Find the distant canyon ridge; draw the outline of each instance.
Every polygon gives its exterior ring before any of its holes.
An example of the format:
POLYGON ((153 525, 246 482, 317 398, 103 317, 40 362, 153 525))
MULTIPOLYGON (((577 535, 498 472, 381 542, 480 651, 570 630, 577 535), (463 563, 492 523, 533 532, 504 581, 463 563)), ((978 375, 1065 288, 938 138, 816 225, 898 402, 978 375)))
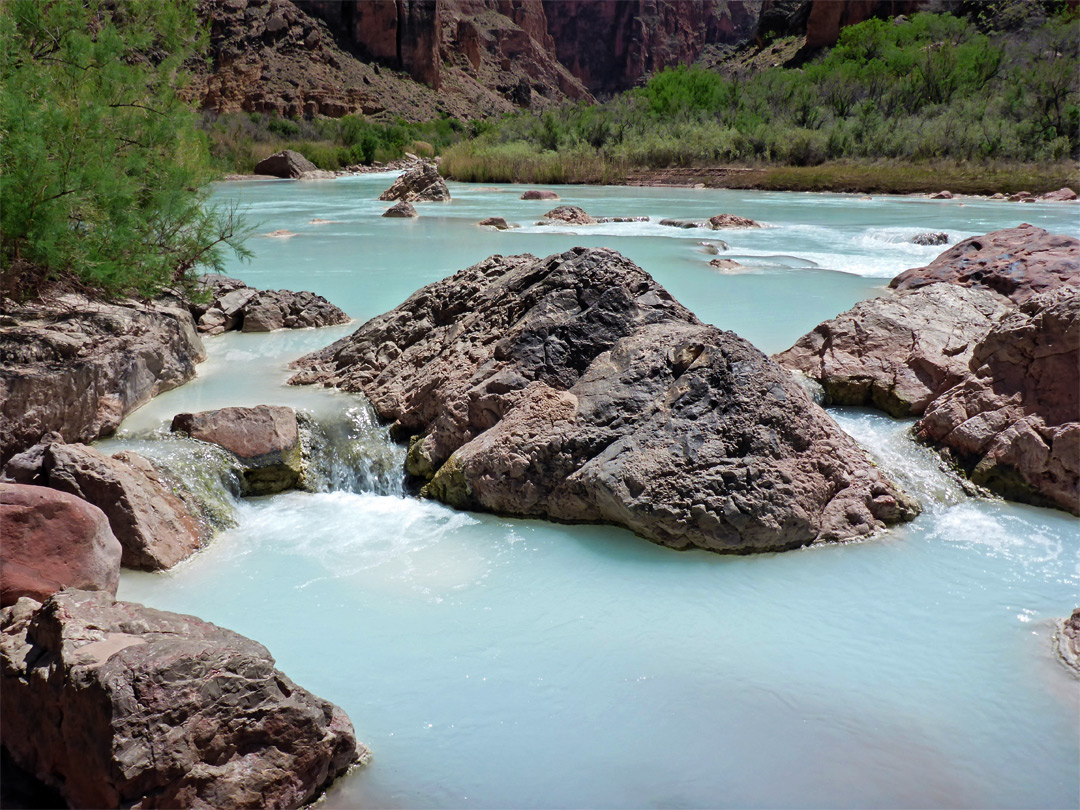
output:
POLYGON ((211 22, 211 61, 195 67, 196 80, 186 92, 199 107, 219 113, 250 111, 297 117, 389 114, 418 122, 443 114, 469 119, 521 109, 542 109, 574 100, 592 101, 631 88, 664 67, 694 63, 708 53, 780 36, 805 35, 808 49, 834 44, 843 26, 931 7, 930 0, 557 0, 202 0, 200 10, 211 22))

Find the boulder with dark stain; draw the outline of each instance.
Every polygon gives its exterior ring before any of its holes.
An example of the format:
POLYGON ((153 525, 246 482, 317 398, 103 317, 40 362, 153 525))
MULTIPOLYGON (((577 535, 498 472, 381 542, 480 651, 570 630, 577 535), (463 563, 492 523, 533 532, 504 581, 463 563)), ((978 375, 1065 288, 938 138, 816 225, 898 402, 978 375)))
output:
POLYGON ((446 201, 452 199, 448 188, 434 163, 422 163, 417 166, 402 173, 389 188, 380 195, 378 199, 384 201, 415 202, 446 201))
POLYGON ((0 725, 5 747, 16 764, 59 792, 72 807, 164 807, 297 808, 308 802, 367 751, 356 741, 351 723, 341 709, 299 687, 278 670, 268 651, 256 642, 196 618, 117 601, 105 593, 74 590, 57 593, 41 603, 25 598, 0 612, 0 725))
POLYGON ((562 255, 493 257, 417 292, 398 308, 370 321, 351 336, 299 361, 295 383, 319 383, 365 393, 399 438, 410 440, 407 471, 425 482, 424 493, 456 507, 573 522, 602 522, 624 526, 655 542, 674 547, 741 553, 792 548, 819 541, 863 537, 886 525, 913 518, 918 506, 885 477, 782 368, 738 336, 701 323, 643 270, 612 250, 576 248, 562 255))
POLYGON ((1053 233, 1024 223, 1016 228, 1005 229, 963 240, 943 253, 927 266, 906 270, 891 281, 889 286, 898 289, 914 289, 943 281, 958 285, 991 289, 1020 303, 1033 295, 1062 286, 1080 287, 1080 238, 1053 233))
POLYGON ((272 494, 296 487, 300 482, 302 475, 302 456, 296 412, 290 407, 261 405, 254 407, 231 407, 206 412, 177 414, 172 420, 171 430, 185 433, 193 438, 221 446, 235 455, 243 467, 242 489, 244 495, 261 495, 272 494))
POLYGON ((100 509, 72 495, 40 486, 0 483, 0 526, 3 532, 0 553, 0 606, 9 606, 24 597, 41 600, 64 588, 97 590, 114 596, 118 585, 122 547, 112 532, 107 518, 100 509))
POLYGON ((281 178, 298 178, 307 172, 317 171, 317 167, 300 153, 292 150, 283 150, 264 159, 257 164, 254 169, 254 174, 271 176, 281 178))

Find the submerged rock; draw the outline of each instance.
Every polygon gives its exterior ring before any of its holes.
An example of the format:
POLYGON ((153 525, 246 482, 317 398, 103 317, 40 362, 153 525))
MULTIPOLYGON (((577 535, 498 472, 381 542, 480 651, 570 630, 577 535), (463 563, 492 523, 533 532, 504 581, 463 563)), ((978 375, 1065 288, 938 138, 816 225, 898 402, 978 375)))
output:
POLYGON ((300 360, 294 383, 319 383, 365 393, 398 438, 411 438, 407 471, 427 482, 423 493, 454 506, 565 521, 615 523, 666 546, 736 552, 788 549, 817 541, 863 537, 883 526, 913 517, 918 507, 878 471, 862 452, 780 367, 738 336, 701 323, 640 268, 612 250, 579 248, 541 260, 532 256, 494 257, 420 290, 397 309, 371 320, 351 336, 300 360))
POLYGON ((401 174, 390 187, 379 196, 378 200, 409 202, 445 201, 451 200, 450 191, 434 163, 423 163, 401 174))
POLYGON ((1038 293, 1065 285, 1080 288, 1080 239, 1070 236, 1055 234, 1028 224, 1023 224, 1018 227, 996 231, 964 240, 943 253, 927 266, 904 271, 890 282, 890 287, 897 289, 914 289, 943 281, 959 285, 991 289, 1019 303, 1038 293))
POLYGON ((185 433, 193 438, 221 446, 235 455, 243 467, 242 491, 246 495, 261 495, 272 494, 296 487, 302 477, 302 456, 296 412, 290 407, 261 405, 252 408, 234 407, 197 413, 180 413, 172 419, 171 430, 185 433))
POLYGON ((575 225, 583 225, 596 224, 596 220, 579 207, 567 205, 561 205, 547 212, 544 216, 547 220, 553 220, 575 225))
POLYGON ((507 230, 511 227, 503 217, 489 217, 477 223, 479 226, 490 227, 500 230, 507 230))
POLYGON ((64 588, 99 590, 115 596, 118 584, 122 550, 101 510, 72 495, 40 486, 0 483, 0 525, 2 529, 0 552, 0 606, 9 606, 24 597, 41 600, 64 588))
POLYGON ((745 269, 745 266, 734 260, 730 259, 712 259, 709 263, 710 266, 721 271, 736 272, 745 269))
POLYGON ((418 213, 412 204, 408 202, 399 202, 385 211, 381 217, 394 218, 413 218, 418 217, 418 213))
POLYGON ((967 372, 974 347, 1012 307, 1009 300, 991 291, 939 283, 915 290, 907 290, 861 302, 848 311, 820 325, 774 358, 785 366, 803 373, 823 386, 828 404, 878 407, 896 418, 921 414, 934 398, 959 381, 967 372))
POLYGON ((927 233, 918 234, 910 240, 913 244, 921 246, 938 246, 948 244, 948 234, 944 232, 929 232, 927 233))
POLYGON ((1015 311, 996 324, 973 350, 968 372, 962 380, 931 403, 916 426, 917 435, 949 449, 969 472, 973 481, 1014 500, 1056 507, 1080 515, 1080 290, 1066 285, 1056 290, 1031 296, 1015 311))
POLYGON ((276 669, 274 660, 261 644, 196 618, 116 601, 109 594, 75 590, 55 594, 41 604, 28 598, 0 611, 0 725, 5 747, 16 764, 59 792, 75 807, 163 807, 298 808, 309 801, 367 751, 357 743, 350 721, 340 708, 305 691, 276 669))
POLYGON ((650 222, 650 216, 631 216, 617 217, 598 217, 594 218, 595 223, 602 224, 613 223, 650 222))
POLYGON ((195 377, 195 366, 205 358, 205 351, 188 308, 178 300, 167 298, 148 304, 129 302, 114 304, 92 301, 84 296, 68 294, 43 303, 5 306, 0 321, 0 463, 35 444, 45 433, 56 431, 68 442, 88 442, 115 431, 123 418, 153 397, 195 377))
POLYGON ((547 190, 527 190, 520 197, 521 200, 558 200, 560 199, 559 195, 554 192, 547 190))
POLYGON ((209 302, 191 304, 192 315, 197 319, 199 331, 212 335, 235 329, 246 332, 263 332, 286 328, 315 328, 346 323, 350 320, 347 314, 324 298, 312 292, 283 290, 260 290, 249 287, 240 280, 217 274, 206 274, 199 281, 208 294, 209 302))
POLYGON ((748 218, 732 214, 725 213, 711 217, 708 221, 708 225, 713 229, 756 228, 761 228, 760 223, 748 218))
POLYGON ((284 150, 268 157, 258 163, 253 170, 256 175, 265 175, 283 178, 298 178, 305 173, 317 171, 317 167, 302 155, 292 150, 284 150))
POLYGON ((1054 637, 1054 647, 1060 659, 1076 676, 1080 678, 1080 607, 1072 612, 1071 616, 1058 622, 1054 637))

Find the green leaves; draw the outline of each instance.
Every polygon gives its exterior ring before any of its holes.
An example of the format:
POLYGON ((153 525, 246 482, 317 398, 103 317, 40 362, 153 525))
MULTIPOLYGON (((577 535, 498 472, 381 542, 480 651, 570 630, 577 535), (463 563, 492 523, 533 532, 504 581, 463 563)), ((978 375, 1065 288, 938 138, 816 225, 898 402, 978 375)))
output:
MULTIPOLYGON (((196 23, 193 2, 74 0, 11 0, 0 6, 0 39, 3 43, 0 103, 0 166, 4 181, 4 203, 0 210, 0 238, 5 266, 28 264, 38 269, 35 274, 14 273, 14 277, 72 281, 110 295, 151 295, 168 286, 184 286, 192 281, 196 265, 220 268, 224 245, 243 255, 243 229, 235 212, 206 209, 201 188, 212 178, 204 140, 195 127, 194 115, 175 94, 185 79, 179 68, 192 51, 205 45, 205 36, 196 23)), ((21 288, 7 291, 25 297, 40 290, 21 288)))

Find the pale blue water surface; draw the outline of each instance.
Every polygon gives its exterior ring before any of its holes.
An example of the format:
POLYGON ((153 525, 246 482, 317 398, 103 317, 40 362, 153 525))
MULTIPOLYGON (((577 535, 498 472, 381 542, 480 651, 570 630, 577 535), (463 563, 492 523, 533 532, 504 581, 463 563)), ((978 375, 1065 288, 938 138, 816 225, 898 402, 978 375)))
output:
MULTIPOLYGON (((220 534, 210 547, 166 574, 123 573, 119 597, 211 620, 263 642, 294 681, 345 708, 375 759, 337 783, 323 800, 325 808, 953 807, 1077 808, 1080 804, 1080 686, 1052 656, 1052 621, 1080 603, 1080 523, 1064 513, 968 497, 909 436, 910 423, 847 408, 833 414, 925 507, 917 521, 867 542, 748 557, 673 552, 611 527, 557 525, 459 512, 403 495, 397 472, 366 477, 353 491, 297 492, 240 503, 237 527, 220 534)), ((560 187, 560 196, 598 216, 650 216, 655 221, 576 228, 532 225, 556 203, 520 201, 521 186, 495 191, 451 183, 452 203, 419 205, 419 220, 382 219, 378 197, 393 175, 371 175, 328 182, 267 181, 221 185, 214 194, 221 202, 239 201, 265 232, 286 228, 292 239, 254 238, 255 260, 229 270, 254 286, 315 290, 361 321, 397 305, 417 288, 495 253, 548 255, 578 245, 613 247, 639 263, 704 320, 735 331, 771 353, 785 348, 817 323, 880 291, 897 271, 927 263, 943 249, 909 244, 916 232, 946 230, 951 241, 1024 222, 1080 235, 1076 206, 680 189, 560 187), (762 230, 711 232, 660 227, 660 217, 704 217, 727 211, 767 223, 762 230), (699 242, 721 238, 746 271, 730 275, 711 269, 699 242), (509 232, 482 230, 474 222, 496 214, 525 226, 509 232)), ((177 451, 160 433, 176 411, 281 402, 318 414, 348 413, 375 451, 399 459, 357 396, 284 385, 288 362, 351 331, 352 327, 211 338, 197 379, 140 409, 102 449, 129 446, 159 458, 177 451)))

